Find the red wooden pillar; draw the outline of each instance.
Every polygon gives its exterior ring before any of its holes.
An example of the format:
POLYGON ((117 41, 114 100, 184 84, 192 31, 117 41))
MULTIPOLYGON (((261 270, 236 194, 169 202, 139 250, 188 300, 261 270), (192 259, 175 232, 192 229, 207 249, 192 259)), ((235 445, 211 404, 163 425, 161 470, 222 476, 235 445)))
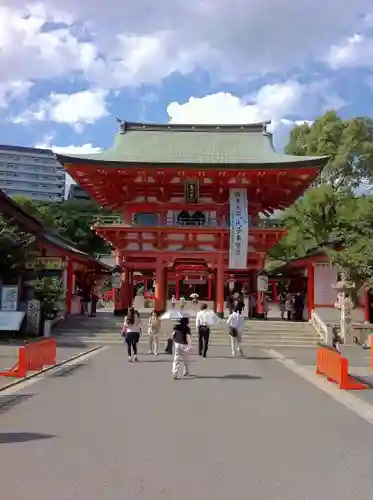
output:
MULTIPOLYGON (((123 296, 124 292, 123 279, 122 277, 121 287, 119 288, 113 288, 114 308, 114 315, 121 315, 125 313, 125 311, 123 307, 123 296)), ((122 265, 122 261, 119 252, 117 252, 116 255, 116 266, 121 267, 122 265)))
POLYGON ((216 279, 216 312, 219 317, 224 317, 224 276, 223 259, 220 255, 217 266, 216 279))
POLYGON ((370 323, 370 296, 369 289, 367 288, 365 289, 364 298, 364 322, 366 323, 370 323))
POLYGON ((129 297, 128 288, 129 276, 129 272, 128 268, 124 268, 123 271, 122 275, 121 292, 120 291, 121 299, 122 303, 121 308, 124 312, 125 313, 127 313, 129 306, 129 297))
POLYGON ((66 277, 66 315, 71 314, 72 302, 73 290, 74 268, 73 262, 72 262, 69 257, 67 262, 66 277))
POLYGON ((180 298, 180 278, 178 274, 176 274, 176 283, 175 296, 176 300, 179 300, 180 298))
POLYGON ((307 303, 308 309, 308 319, 311 319, 311 314, 315 307, 314 299, 315 277, 314 264, 310 263, 307 268, 308 273, 307 284, 307 291, 308 299, 307 303))
POLYGON ((207 300, 210 301, 212 300, 212 277, 213 276, 209 275, 208 280, 208 287, 207 296, 207 300))
POLYGON ((166 291, 166 270, 164 266, 163 261, 158 260, 156 265, 155 288, 155 309, 157 313, 161 313, 165 311, 166 291))

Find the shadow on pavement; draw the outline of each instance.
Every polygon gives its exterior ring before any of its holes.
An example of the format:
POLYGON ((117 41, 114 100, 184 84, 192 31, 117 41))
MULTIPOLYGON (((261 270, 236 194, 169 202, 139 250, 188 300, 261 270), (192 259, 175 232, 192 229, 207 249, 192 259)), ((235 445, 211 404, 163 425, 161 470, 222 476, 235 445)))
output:
POLYGON ((0 394, 0 414, 4 413, 21 403, 28 400, 34 396, 31 394, 14 394, 16 395, 2 396, 0 394))
POLYGON ((19 432, 17 433, 0 433, 0 444, 11 443, 19 443, 28 442, 36 440, 49 439, 54 438, 57 436, 46 434, 27 432, 19 432))
POLYGON ((88 364, 86 363, 80 363, 82 364, 71 365, 73 366, 68 366, 59 370, 57 373, 53 373, 49 376, 52 378, 56 378, 65 377, 69 376, 73 374, 77 371, 83 368, 88 366, 88 364))
POLYGON ((210 356, 208 355, 207 357, 211 359, 228 359, 233 360, 231 359, 237 360, 235 359, 248 360, 270 360, 274 361, 275 359, 271 357, 267 356, 240 356, 232 357, 231 355, 221 356, 223 355, 213 356, 214 355, 210 356))
POLYGON ((246 374, 228 374, 226 375, 217 376, 209 375, 191 375, 184 378, 183 379, 183 380, 194 379, 209 379, 230 380, 260 380, 263 378, 259 376, 254 376, 246 374))

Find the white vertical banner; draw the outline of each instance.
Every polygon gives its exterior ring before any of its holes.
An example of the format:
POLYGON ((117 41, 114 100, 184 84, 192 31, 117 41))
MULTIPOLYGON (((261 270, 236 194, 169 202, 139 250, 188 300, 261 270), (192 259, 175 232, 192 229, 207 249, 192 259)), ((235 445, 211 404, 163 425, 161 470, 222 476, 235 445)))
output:
POLYGON ((230 237, 229 260, 229 269, 247 269, 248 239, 249 222, 248 211, 247 189, 239 189, 230 189, 229 197, 230 203, 230 237))

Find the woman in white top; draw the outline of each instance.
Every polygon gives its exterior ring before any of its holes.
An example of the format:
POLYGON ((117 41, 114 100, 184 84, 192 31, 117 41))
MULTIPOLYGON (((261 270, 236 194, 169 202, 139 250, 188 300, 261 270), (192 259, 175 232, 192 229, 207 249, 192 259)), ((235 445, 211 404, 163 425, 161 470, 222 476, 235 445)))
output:
POLYGON ((124 320, 123 331, 124 336, 127 346, 129 359, 127 360, 130 362, 134 361, 138 361, 137 352, 137 346, 139 342, 140 338, 141 330, 141 322, 139 317, 139 313, 134 308, 130 308, 127 315, 124 320))
POLYGON ((157 355, 158 353, 159 334, 160 332, 161 322, 155 310, 153 310, 148 323, 149 345, 149 354, 157 355))
POLYGON ((238 352, 242 357, 244 354, 241 346, 242 342, 242 337, 244 330, 244 317, 242 311, 239 307, 235 307, 234 311, 230 314, 227 320, 227 323, 229 327, 230 342, 232 355, 234 357, 238 352))

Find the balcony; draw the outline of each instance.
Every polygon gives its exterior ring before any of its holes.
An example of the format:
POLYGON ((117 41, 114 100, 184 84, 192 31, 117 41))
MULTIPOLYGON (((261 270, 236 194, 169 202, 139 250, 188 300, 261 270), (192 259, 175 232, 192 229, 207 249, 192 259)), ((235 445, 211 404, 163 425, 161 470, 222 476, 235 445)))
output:
MULTIPOLYGON (((179 218, 176 220, 168 220, 165 222, 160 223, 157 216, 154 214, 150 214, 154 216, 154 218, 148 221, 144 220, 137 221, 133 220, 131 224, 125 224, 121 215, 115 215, 103 216, 95 218, 93 226, 109 226, 116 227, 121 226, 127 228, 135 227, 136 228, 142 227, 147 228, 184 228, 188 227, 193 228, 197 227, 209 229, 229 229, 229 223, 219 223, 215 220, 209 220, 187 219, 179 218)), ((255 221, 251 221, 250 227, 254 229, 284 229, 282 219, 262 218, 255 221)))

